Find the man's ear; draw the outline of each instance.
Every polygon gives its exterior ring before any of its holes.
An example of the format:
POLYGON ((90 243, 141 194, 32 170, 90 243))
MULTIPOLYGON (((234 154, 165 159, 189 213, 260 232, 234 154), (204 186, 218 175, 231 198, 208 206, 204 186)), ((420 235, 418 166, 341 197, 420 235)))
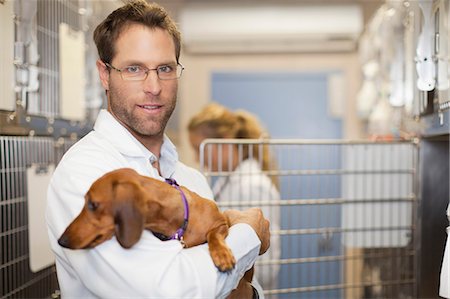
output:
POLYGON ((106 66, 104 62, 99 59, 96 61, 96 65, 99 73, 100 80, 102 85, 105 90, 109 90, 109 75, 110 75, 108 67, 106 66))

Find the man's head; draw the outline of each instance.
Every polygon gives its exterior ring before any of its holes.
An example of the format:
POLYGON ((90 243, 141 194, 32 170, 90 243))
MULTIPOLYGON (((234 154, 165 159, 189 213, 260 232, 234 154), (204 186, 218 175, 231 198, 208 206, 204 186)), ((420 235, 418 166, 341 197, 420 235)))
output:
POLYGON ((122 31, 128 26, 133 23, 138 23, 146 26, 150 28, 159 28, 168 32, 172 37, 175 47, 175 56, 178 63, 181 47, 181 35, 175 23, 161 6, 155 3, 150 4, 143 0, 134 0, 112 12, 103 22, 98 25, 94 32, 94 40, 98 50, 99 57, 103 62, 110 63, 115 55, 115 42, 122 31))
POLYGON ((180 46, 180 34, 174 22, 162 8, 156 4, 149 4, 144 1, 138 0, 129 3, 111 13, 95 30, 94 35, 100 58, 97 62, 97 66, 102 84, 107 93, 108 101, 108 109, 114 117, 132 133, 139 141, 156 154, 158 153, 166 124, 175 108, 178 85, 178 78, 181 74, 182 68, 179 64, 180 46))

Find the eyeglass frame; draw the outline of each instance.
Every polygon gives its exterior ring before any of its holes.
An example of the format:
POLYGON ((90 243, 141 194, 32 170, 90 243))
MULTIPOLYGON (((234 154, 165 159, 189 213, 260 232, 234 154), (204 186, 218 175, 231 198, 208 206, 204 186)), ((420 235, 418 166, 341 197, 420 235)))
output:
MULTIPOLYGON (((175 80, 180 78, 185 68, 181 63, 176 63, 176 68, 181 67, 180 73, 178 77, 168 79, 160 77, 160 73, 159 72, 160 68, 166 66, 170 66, 168 65, 163 65, 156 68, 150 69, 149 69, 145 67, 142 67, 146 69, 145 73, 145 77, 141 79, 136 79, 124 78, 123 75, 123 70, 134 65, 127 66, 121 69, 115 67, 109 63, 105 62, 103 62, 105 66, 116 71, 120 73, 122 80, 127 81, 145 81, 148 77, 149 72, 152 71, 156 71, 158 79, 166 81, 171 80, 175 80)), ((136 65, 137 67, 141 67, 142 66, 136 65)))

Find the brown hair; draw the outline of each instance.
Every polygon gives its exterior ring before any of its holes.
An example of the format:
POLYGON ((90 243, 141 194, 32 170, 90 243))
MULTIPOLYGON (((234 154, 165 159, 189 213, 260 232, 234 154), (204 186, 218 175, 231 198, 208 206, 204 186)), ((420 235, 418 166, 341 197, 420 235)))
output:
MULTIPOLYGON (((191 119, 188 125, 189 132, 197 131, 208 138, 238 138, 250 139, 269 138, 268 134, 264 129, 255 115, 243 110, 232 111, 221 105, 216 103, 210 103, 191 119)), ((276 169, 274 161, 271 161, 268 145, 264 143, 262 146, 256 145, 252 145, 243 144, 243 158, 248 159, 251 155, 256 159, 261 160, 262 164, 262 170, 271 170, 276 169), (253 148, 250 152, 250 146, 253 148)), ((269 176, 276 187, 278 187, 278 179, 273 176, 269 176)))
POLYGON ((142 24, 151 28, 160 28, 166 30, 172 36, 175 46, 175 52, 177 63, 179 59, 181 48, 181 35, 175 23, 168 14, 162 7, 155 3, 150 4, 143 0, 133 0, 112 12, 107 18, 96 27, 93 36, 98 52, 100 58, 103 62, 110 63, 115 54, 115 42, 122 31, 128 26, 133 23, 142 24))

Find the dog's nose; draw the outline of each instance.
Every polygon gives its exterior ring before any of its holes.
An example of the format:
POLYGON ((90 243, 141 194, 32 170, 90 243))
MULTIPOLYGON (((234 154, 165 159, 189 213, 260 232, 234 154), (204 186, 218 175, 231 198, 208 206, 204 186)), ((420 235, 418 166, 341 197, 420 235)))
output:
POLYGON ((69 248, 69 237, 68 239, 67 235, 63 234, 58 240, 58 244, 63 247, 68 248, 69 248))

